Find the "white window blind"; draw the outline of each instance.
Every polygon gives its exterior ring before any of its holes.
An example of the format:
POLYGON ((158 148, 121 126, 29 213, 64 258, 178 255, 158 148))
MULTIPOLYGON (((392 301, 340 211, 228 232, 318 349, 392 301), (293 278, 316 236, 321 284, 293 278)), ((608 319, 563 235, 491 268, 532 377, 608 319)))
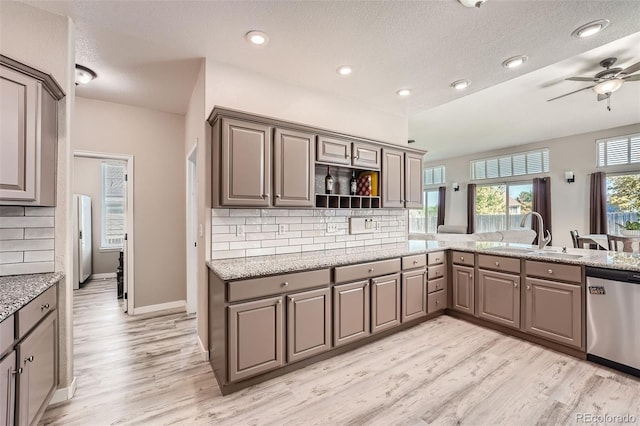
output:
POLYGON ((101 237, 101 248, 106 249, 117 249, 122 247, 124 242, 125 226, 125 181, 126 167, 124 163, 102 161, 102 204, 101 237))
POLYGON ((440 165, 442 166, 437 166, 429 168, 424 168, 424 185, 427 186, 441 184, 445 183, 445 165, 440 165))
POLYGON ((478 180, 537 174, 549 172, 549 151, 546 147, 545 149, 531 151, 503 156, 494 157, 470 161, 470 168, 471 180, 478 180))
POLYGON ((597 167, 602 167, 627 164, 640 163, 640 133, 626 136, 597 140, 597 167))

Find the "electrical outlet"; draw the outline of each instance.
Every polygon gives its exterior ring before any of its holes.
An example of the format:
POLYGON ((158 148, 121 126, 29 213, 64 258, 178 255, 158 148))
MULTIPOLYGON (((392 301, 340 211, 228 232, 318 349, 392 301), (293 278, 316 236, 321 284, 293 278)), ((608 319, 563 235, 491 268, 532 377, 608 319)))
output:
POLYGON ((236 228, 236 236, 241 237, 243 237, 245 234, 245 229, 243 225, 237 225, 236 228))
POLYGON ((288 225, 286 224, 279 224, 278 228, 278 232, 279 234, 283 234, 287 232, 288 230, 288 225))
POLYGON ((327 223, 326 233, 334 233, 338 231, 337 224, 335 223, 327 223))

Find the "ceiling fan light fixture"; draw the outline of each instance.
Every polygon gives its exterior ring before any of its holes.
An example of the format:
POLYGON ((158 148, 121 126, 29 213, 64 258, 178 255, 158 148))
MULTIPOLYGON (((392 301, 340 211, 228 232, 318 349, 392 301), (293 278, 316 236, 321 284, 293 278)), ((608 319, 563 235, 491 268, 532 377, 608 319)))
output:
POLYGON ((461 4, 466 7, 471 8, 479 8, 482 4, 486 2, 488 0, 458 0, 460 4, 461 4))
POLYGON ((457 90, 463 90, 467 88, 471 83, 469 80, 463 79, 462 80, 458 80, 451 83, 450 87, 451 87, 457 90))
POLYGON ((572 32, 572 36, 579 38, 583 38, 591 36, 605 29, 609 25, 610 21, 606 19, 597 20, 592 22, 587 23, 579 27, 572 32))
POLYGON ((524 64, 528 59, 528 57, 524 55, 518 55, 520 56, 515 56, 507 59, 502 62, 502 66, 508 69, 513 69, 518 67, 524 64))
POLYGON ((88 83, 96 78, 97 78, 97 74, 89 68, 81 65, 75 64, 75 85, 83 85, 88 83))
POLYGON ((267 44, 269 40, 269 36, 265 33, 261 31, 253 30, 246 33, 245 37, 247 41, 256 46, 263 46, 267 44))
POLYGON ((612 79, 604 81, 600 83, 593 87, 593 91, 599 94, 603 94, 612 93, 620 89, 624 82, 624 80, 616 78, 617 79, 612 79))

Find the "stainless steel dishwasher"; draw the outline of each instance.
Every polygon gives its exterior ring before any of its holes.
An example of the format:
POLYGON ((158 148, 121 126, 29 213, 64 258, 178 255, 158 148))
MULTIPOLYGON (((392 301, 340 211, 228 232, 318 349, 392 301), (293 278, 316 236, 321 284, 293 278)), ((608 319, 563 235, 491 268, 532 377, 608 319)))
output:
POLYGON ((587 281, 587 359, 640 377, 640 272, 636 272, 590 267, 586 267, 587 281))

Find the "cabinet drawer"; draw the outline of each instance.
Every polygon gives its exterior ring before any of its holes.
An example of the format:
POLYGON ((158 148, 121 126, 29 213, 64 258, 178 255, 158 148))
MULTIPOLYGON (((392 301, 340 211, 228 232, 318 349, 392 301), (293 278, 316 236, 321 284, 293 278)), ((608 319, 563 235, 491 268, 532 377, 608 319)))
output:
POLYGON ((438 252, 428 253, 427 256, 428 260, 428 264, 429 266, 444 263, 445 258, 445 254, 442 250, 438 252))
POLYGON ((0 322, 0 355, 12 346, 14 341, 14 319, 13 315, 0 322))
POLYGON ((433 293, 442 290, 444 290, 446 286, 446 281, 444 277, 441 278, 432 280, 429 280, 427 284, 428 292, 429 293, 433 293))
POLYGON ((57 285, 54 285, 30 302, 16 313, 17 329, 17 337, 21 338, 27 334, 36 324, 50 312, 56 309, 57 301, 57 293, 56 291, 57 285))
POLYGON ((306 289, 329 284, 330 282, 330 269, 319 270, 302 272, 238 281, 228 283, 228 288, 227 301, 232 302, 273 295, 306 289))
POLYGON ((320 135, 317 140, 317 153, 316 157, 317 161, 330 163, 350 165, 352 153, 351 150, 351 141, 336 139, 320 135))
POLYGON ((418 255, 406 256, 402 258, 402 270, 410 269, 421 268, 426 266, 426 256, 423 254, 418 255))
POLYGON ((335 267, 335 283, 352 281, 390 274, 401 271, 400 258, 387 260, 360 264, 340 267, 335 267))
POLYGON ((445 276, 445 265, 438 265, 434 266, 430 266, 428 269, 428 280, 441 278, 445 276))
POLYGON ((507 257, 478 254, 478 264, 480 268, 485 269, 490 269, 500 271, 510 272, 515 273, 520 273, 520 260, 516 258, 511 258, 507 257))
POLYGON ((452 251, 452 263, 470 266, 474 266, 474 255, 475 254, 471 253, 456 251, 452 251))
POLYGON ((446 293, 444 290, 440 290, 440 291, 429 294, 427 298, 428 309, 428 313, 430 313, 445 309, 446 307, 446 293))
POLYGON ((547 262, 531 261, 527 260, 525 264, 526 276, 533 276, 542 277, 547 279, 573 282, 578 284, 582 282, 582 266, 562 264, 547 262))

